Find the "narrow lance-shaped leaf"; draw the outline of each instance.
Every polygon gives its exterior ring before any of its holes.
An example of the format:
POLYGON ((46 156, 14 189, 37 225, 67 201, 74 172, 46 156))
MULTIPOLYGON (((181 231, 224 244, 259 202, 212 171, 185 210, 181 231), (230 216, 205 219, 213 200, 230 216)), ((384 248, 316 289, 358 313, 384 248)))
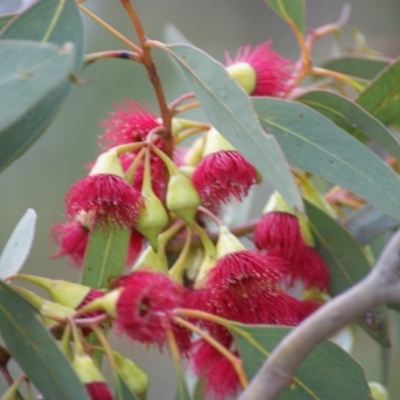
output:
MULTIPOLYGON (((61 85, 66 83, 69 76, 73 71, 75 57, 72 44, 61 47, 52 44, 17 40, 5 40, 0 42, 0 58, 2 62, 2 67, 0 71, 0 91, 2 95, 0 99, 0 133, 9 127, 40 102, 45 97, 61 85)), ((0 157, 6 156, 9 148, 5 146, 0 149, 0 157)))
POLYGON ((393 123, 398 117, 400 106, 400 58, 397 58, 376 76, 374 80, 361 92, 355 102, 379 120, 386 125, 393 123))
POLYGON ((371 80, 387 66, 392 60, 385 58, 375 58, 363 56, 344 56, 326 60, 320 67, 331 70, 359 78, 367 80, 371 80))
POLYGON ((303 211, 304 207, 300 196, 283 155, 278 145, 273 137, 263 132, 251 106, 249 98, 233 79, 229 75, 221 64, 202 51, 192 46, 186 45, 169 45, 162 48, 175 58, 185 75, 211 124, 258 169, 293 208, 303 211))
POLYGON ((19 272, 29 254, 33 242, 37 217, 36 212, 32 209, 28 209, 15 228, 8 241, 0 257, 0 280, 4 280, 6 278, 19 272))
POLYGON ((88 245, 86 250, 81 283, 90 287, 99 289, 109 287, 109 278, 119 276, 123 274, 130 235, 130 231, 111 224, 107 227, 103 227, 96 224, 93 230, 90 234, 88 245))
POLYGON ((252 101, 264 129, 276 137, 288 160, 293 166, 303 169, 351 191, 400 221, 400 180, 392 170, 376 155, 369 149, 329 120, 305 105, 293 102, 269 98, 256 98, 252 101))
MULTIPOLYGON (((306 202, 306 209, 315 238, 318 250, 325 262, 330 272, 330 281, 329 292, 331 296, 335 296, 348 289, 366 276, 370 271, 370 264, 365 253, 349 231, 341 224, 310 203, 306 202)), ((368 334, 384 347, 390 347, 390 342, 388 330, 387 310, 385 306, 380 306, 370 310, 367 314, 356 321, 368 334)))
MULTIPOLYGON (((292 380, 292 384, 277 396, 277 400, 336 400, 341 399, 364 400, 371 398, 364 372, 360 365, 343 350, 332 342, 325 340, 316 346, 299 368, 292 380)), ((274 326, 251 326, 234 323, 230 323, 228 328, 236 340, 245 371, 249 380, 255 375, 265 360, 272 352, 282 339, 290 332, 290 328, 274 326)))
POLYGON ((47 399, 68 400, 72 399, 89 400, 85 389, 74 372, 71 366, 47 330, 39 321, 32 306, 6 284, 0 281, 0 333, 11 354, 40 392, 47 399))
POLYGON ((304 36, 304 0, 264 0, 267 5, 297 31, 299 33, 304 36))
POLYGON ((400 224, 399 221, 385 214, 380 210, 375 208, 370 205, 366 205, 361 210, 354 213, 347 219, 347 226, 359 243, 363 245, 368 244, 381 234, 387 231, 393 230, 398 228, 400 224))
POLYGON ((332 92, 317 90, 313 90, 295 99, 309 106, 328 118, 340 127, 356 137, 356 138, 365 144, 369 140, 373 140, 378 144, 386 151, 398 159, 400 159, 400 144, 394 135, 379 121, 361 107, 352 101, 342 96, 332 92))
MULTIPOLYGON (((83 57, 83 24, 75 0, 42 0, 35 3, 21 14, 17 14, 4 25, 0 27, 0 39, 8 39, 29 40, 41 42, 49 42, 59 45, 63 45, 67 42, 72 42, 75 50, 75 71, 80 69, 83 57)), ((0 157, 0 171, 5 168, 31 146, 40 136, 50 124, 70 90, 71 86, 70 82, 65 82, 42 99, 37 105, 21 118, 16 121, 4 131, 0 133, 0 149, 7 149, 0 157)))

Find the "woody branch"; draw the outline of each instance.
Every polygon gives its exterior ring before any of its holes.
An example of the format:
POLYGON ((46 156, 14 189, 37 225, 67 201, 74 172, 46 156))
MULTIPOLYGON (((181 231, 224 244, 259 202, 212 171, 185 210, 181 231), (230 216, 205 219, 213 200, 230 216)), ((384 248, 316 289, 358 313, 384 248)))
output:
POLYGON ((386 303, 400 303, 400 280, 398 274, 400 267, 400 229, 391 239, 385 248, 371 273, 350 289, 330 301, 288 334, 277 347, 263 365, 238 400, 253 400, 257 399, 272 400, 289 384, 296 371, 306 357, 321 341, 334 333, 356 318, 362 316, 373 307, 386 303))

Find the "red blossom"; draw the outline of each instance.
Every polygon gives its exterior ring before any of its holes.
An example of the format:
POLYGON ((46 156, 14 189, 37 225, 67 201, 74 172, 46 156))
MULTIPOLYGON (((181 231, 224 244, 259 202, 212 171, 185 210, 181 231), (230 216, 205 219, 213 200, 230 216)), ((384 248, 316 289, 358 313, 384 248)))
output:
POLYGON ((70 257, 71 261, 77 266, 81 266, 82 264, 89 235, 89 230, 76 220, 65 224, 57 223, 51 228, 51 235, 55 240, 59 247, 59 249, 52 257, 56 258, 66 256, 70 257))
POLYGON ((101 224, 113 223, 130 229, 137 219, 139 211, 144 204, 143 197, 139 191, 131 186, 120 177, 108 174, 96 174, 98 175, 88 176, 79 181, 72 186, 65 197, 66 212, 69 218, 75 218, 83 212, 90 213, 96 216, 96 221, 101 224))
POLYGON ((114 400, 114 398, 109 389, 106 383, 102 382, 94 382, 85 385, 86 390, 91 400, 114 400))
POLYGON ((155 344, 162 347, 166 340, 165 332, 168 327, 172 328, 175 338, 180 349, 183 353, 187 352, 190 346, 190 332, 176 324, 172 320, 171 311, 178 307, 182 307, 185 295, 185 291, 184 287, 179 285, 166 276, 162 274, 145 271, 138 271, 117 281, 114 287, 122 287, 123 289, 117 303, 116 316, 116 324, 119 331, 125 333, 134 340, 136 340, 144 344, 155 344))
POLYGON ((254 48, 250 46, 245 46, 239 49, 234 59, 230 58, 229 54, 226 54, 227 65, 230 66, 241 62, 249 64, 255 72, 256 76, 256 85, 254 90, 250 95, 255 96, 285 97, 292 88, 292 85, 290 84, 292 71, 293 68, 291 62, 283 58, 270 48, 270 40, 254 48))
POLYGON ((202 200, 205 206, 217 211, 222 203, 227 203, 231 197, 235 197, 240 200, 247 195, 249 190, 252 185, 258 182, 257 171, 238 151, 222 151, 221 152, 213 153, 203 158, 196 168, 192 177, 193 185, 199 193, 202 200))
POLYGON ((110 113, 110 117, 102 122, 101 126, 107 130, 105 132, 100 138, 101 147, 106 150, 118 145, 138 142, 143 141, 147 138, 148 133, 161 125, 158 119, 151 111, 147 111, 137 102, 130 100, 125 100, 124 105, 114 104, 115 111, 110 113))
POLYGON ((314 286, 324 291, 327 291, 329 280, 329 272, 323 260, 317 252, 306 244, 303 238, 299 222, 296 216, 282 212, 271 212, 262 216, 262 217, 254 232, 253 239, 256 246, 260 249, 267 251, 268 254, 272 254, 285 259, 288 263, 289 269, 289 273, 286 280, 289 285, 293 285, 298 280, 303 280, 306 289, 314 286))

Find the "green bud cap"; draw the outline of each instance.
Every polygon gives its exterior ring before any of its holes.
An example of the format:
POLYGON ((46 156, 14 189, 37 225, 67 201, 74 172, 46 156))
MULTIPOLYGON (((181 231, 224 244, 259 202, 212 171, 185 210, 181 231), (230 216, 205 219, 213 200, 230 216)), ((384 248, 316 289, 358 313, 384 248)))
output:
POLYGON ((385 387, 381 384, 377 382, 370 382, 368 383, 372 396, 373 400, 389 400, 389 395, 385 387))
POLYGON ((236 149, 219 133, 216 129, 212 127, 206 134, 206 140, 203 153, 203 157, 219 152, 224 151, 236 151, 236 149))
POLYGON ((64 319, 75 314, 77 312, 73 309, 60 304, 45 300, 39 309, 39 312, 42 316, 47 317, 57 317, 61 319, 64 319))
POLYGON ((149 383, 149 379, 146 373, 141 369, 132 361, 123 357, 117 352, 113 352, 114 358, 115 359, 117 372, 122 379, 133 394, 140 400, 145 400, 148 387, 149 383))
POLYGON ((225 255, 240 251, 246 250, 246 249, 236 236, 231 233, 229 229, 225 225, 221 225, 219 229, 219 236, 216 247, 216 252, 217 260, 225 256, 225 255))
POLYGON ((94 166, 88 175, 91 176, 101 174, 105 174, 114 175, 120 177, 125 180, 125 175, 122 166, 116 153, 112 152, 107 152, 99 155, 96 161, 94 166))
POLYGON ((305 243, 310 247, 314 248, 315 244, 311 230, 308 218, 306 215, 300 213, 296 213, 286 202, 282 196, 276 191, 270 196, 269 200, 263 210, 262 214, 266 214, 274 212, 280 212, 292 215, 298 219, 302 236, 305 243))
POLYGON ((190 180, 192 179, 193 174, 195 170, 195 167, 189 166, 180 166, 179 169, 180 172, 186 177, 190 180))
POLYGON ((138 231, 148 240, 154 251, 157 251, 158 243, 158 237, 168 223, 168 216, 161 202, 152 190, 141 191, 145 198, 145 207, 140 211, 137 222, 135 225, 136 230, 138 231))
POLYGON ((203 156, 204 147, 205 147, 206 136, 202 135, 202 136, 198 138, 194 141, 192 145, 186 153, 184 157, 184 160, 186 165, 196 167, 201 160, 203 156))
POLYGON ((245 62, 238 62, 226 67, 228 73, 248 94, 252 94, 254 91, 256 86, 257 78, 256 72, 253 67, 249 64, 245 62))
POLYGON ((89 293, 91 289, 90 287, 65 281, 61 280, 53 280, 46 278, 29 275, 21 274, 15 277, 35 284, 46 290, 52 301, 73 309, 77 308, 89 293))
POLYGON ((170 176, 167 189, 166 201, 166 205, 169 210, 173 212, 185 221, 189 226, 193 225, 194 220, 197 210, 201 203, 200 197, 193 185, 191 181, 180 172, 177 169, 174 174, 170 176))
POLYGON ((159 244, 157 252, 153 250, 152 246, 147 246, 133 266, 131 271, 137 271, 143 269, 147 269, 156 272, 166 274, 168 273, 168 263, 166 255, 164 250, 164 246, 159 244))
POLYGON ((86 385, 86 384, 102 382, 106 382, 103 376, 93 360, 89 356, 85 355, 75 355, 74 359, 72 363, 72 367, 82 383, 86 385))
POLYGON ((204 250, 200 247, 195 247, 190 249, 187 259, 187 262, 186 275, 189 280, 193 281, 196 279, 205 256, 205 254, 204 250))
POLYGON ((295 176, 299 180, 303 193, 303 197, 309 202, 320 209, 333 218, 337 220, 337 215, 331 206, 321 193, 316 189, 309 179, 299 174, 295 176))

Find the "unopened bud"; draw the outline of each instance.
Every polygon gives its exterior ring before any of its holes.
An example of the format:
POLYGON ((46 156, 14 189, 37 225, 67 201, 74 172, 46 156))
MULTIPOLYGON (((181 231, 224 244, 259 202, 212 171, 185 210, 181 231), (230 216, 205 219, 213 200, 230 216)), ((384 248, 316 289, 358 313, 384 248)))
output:
POLYGON ((168 271, 168 263, 166 255, 164 249, 164 247, 159 245, 156 253, 151 246, 147 246, 141 254, 133 266, 131 271, 137 271, 143 269, 147 269, 152 271, 161 273, 166 274, 168 271))
POLYGON ((371 391, 372 396, 373 400, 389 400, 389 396, 388 392, 385 387, 381 384, 377 382, 369 382, 368 384, 371 391))
POLYGON ((205 136, 201 136, 195 140, 191 147, 189 148, 184 157, 185 164, 188 166, 196 167, 197 165, 201 160, 203 156, 203 154, 205 143, 205 136))
POLYGON ((123 357, 119 353, 113 352, 116 364, 117 372, 121 378, 125 383, 131 392, 140 400, 146 399, 146 395, 149 383, 149 379, 145 372, 141 369, 132 361, 123 357))
POLYGON ((105 382, 105 379, 96 365, 92 358, 87 355, 75 355, 72 363, 72 367, 80 380, 84 384, 96 383, 101 382, 105 382))
POLYGON ((197 210, 201 203, 199 195, 190 180, 177 170, 169 179, 166 198, 166 202, 167 208, 181 218, 190 226, 192 226, 197 210))
POLYGON ((168 216, 161 202, 152 190, 150 191, 142 192, 145 199, 145 206, 139 213, 138 220, 135 226, 136 230, 140 232, 149 242, 153 249, 157 252, 158 241, 158 237, 168 223, 168 216))

